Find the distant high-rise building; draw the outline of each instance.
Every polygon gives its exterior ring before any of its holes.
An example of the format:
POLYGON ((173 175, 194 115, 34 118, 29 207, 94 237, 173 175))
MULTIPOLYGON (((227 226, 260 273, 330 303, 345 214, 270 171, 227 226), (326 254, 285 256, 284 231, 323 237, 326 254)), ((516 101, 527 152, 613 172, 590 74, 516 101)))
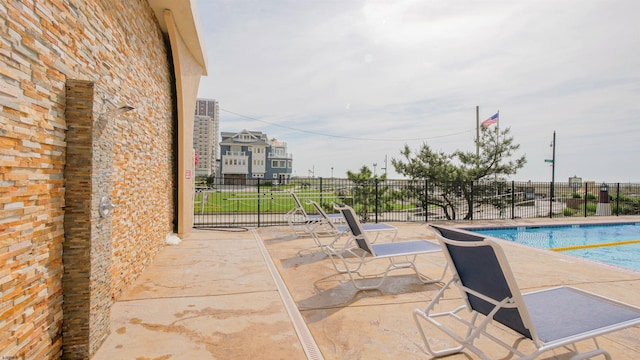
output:
POLYGON ((208 176, 213 175, 218 176, 219 146, 219 106, 218 101, 206 99, 198 99, 196 104, 194 124, 194 146, 198 159, 195 169, 196 175, 201 175, 208 176))

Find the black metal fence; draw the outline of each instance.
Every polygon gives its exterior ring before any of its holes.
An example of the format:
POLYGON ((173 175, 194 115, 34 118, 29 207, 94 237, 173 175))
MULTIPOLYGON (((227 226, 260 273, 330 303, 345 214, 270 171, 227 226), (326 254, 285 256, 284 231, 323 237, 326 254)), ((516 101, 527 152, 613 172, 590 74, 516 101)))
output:
POLYGON ((290 192, 295 192, 305 206, 305 210, 312 213, 312 206, 307 206, 305 200, 310 199, 320 203, 327 212, 334 212, 332 204, 336 202, 348 204, 354 208, 363 222, 380 222, 409 221, 424 222, 440 220, 483 220, 548 217, 580 217, 610 215, 640 215, 640 184, 620 183, 597 184, 592 182, 579 183, 519 182, 514 181, 502 182, 435 183, 424 180, 386 180, 370 179, 360 180, 314 178, 310 179, 295 179, 286 184, 276 184, 266 181, 258 181, 241 185, 212 184, 208 187, 198 188, 195 193, 194 227, 255 227, 287 224, 286 213, 296 206, 290 192))

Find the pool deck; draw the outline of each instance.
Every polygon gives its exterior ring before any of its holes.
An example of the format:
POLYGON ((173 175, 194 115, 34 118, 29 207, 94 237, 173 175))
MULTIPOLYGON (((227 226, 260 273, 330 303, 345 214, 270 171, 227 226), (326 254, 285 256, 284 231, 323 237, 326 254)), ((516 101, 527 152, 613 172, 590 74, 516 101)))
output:
MULTIPOLYGON (((113 307, 111 315, 111 333, 92 359, 427 359, 412 316, 413 308, 423 308, 443 284, 423 285, 415 277, 401 272, 389 278, 379 290, 357 291, 344 275, 337 274, 327 257, 316 247, 311 237, 297 237, 285 226, 230 231, 196 230, 177 245, 165 247, 113 307)), ((640 307, 640 272, 622 269, 547 251, 501 241, 520 288, 525 292, 558 285, 569 285, 601 294, 640 307)), ((616 222, 640 222, 640 217, 591 217, 587 218, 530 219, 472 222, 438 222, 434 224, 464 227, 475 225, 502 226, 522 226, 577 223, 616 222)), ((616 359, 640 359, 640 325, 601 337, 598 342, 616 359)), ((433 232, 423 223, 391 223, 399 229, 396 241, 415 239, 435 239, 433 232)), ((422 273, 432 277, 439 276, 445 264, 444 255, 437 253, 421 257, 417 264, 422 273)), ((477 344, 492 358, 503 358, 507 353, 483 339, 477 344)), ((542 355, 541 359, 569 359, 569 353, 563 348, 542 355)), ((470 352, 445 357, 452 360, 479 359, 470 352)), ((516 338, 496 326, 493 331, 511 342, 516 338)), ((458 292, 450 291, 443 303, 460 301, 458 292)), ((434 329, 429 329, 428 335, 442 338, 434 329)), ((532 344, 524 341, 519 348, 530 349, 532 344)), ((579 348, 590 348, 592 343, 579 344, 579 348)))

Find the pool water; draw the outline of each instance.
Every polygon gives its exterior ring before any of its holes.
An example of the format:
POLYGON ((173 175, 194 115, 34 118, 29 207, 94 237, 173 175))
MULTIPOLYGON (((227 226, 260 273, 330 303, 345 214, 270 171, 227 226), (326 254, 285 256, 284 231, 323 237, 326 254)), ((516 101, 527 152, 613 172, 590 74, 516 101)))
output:
POLYGON ((544 249, 573 248, 569 250, 561 250, 566 254, 640 271, 640 223, 627 223, 625 224, 587 225, 579 225, 557 226, 493 228, 489 229, 469 229, 473 232, 544 249), (611 246, 602 246, 603 244, 620 243, 618 242, 628 243, 611 246))

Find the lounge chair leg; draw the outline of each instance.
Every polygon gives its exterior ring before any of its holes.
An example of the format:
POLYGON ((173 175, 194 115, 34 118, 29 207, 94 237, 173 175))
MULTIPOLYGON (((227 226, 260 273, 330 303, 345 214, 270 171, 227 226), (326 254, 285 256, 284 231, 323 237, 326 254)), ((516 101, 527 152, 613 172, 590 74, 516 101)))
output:
POLYGON ((423 280, 423 278, 426 278, 416 270, 416 272, 420 281, 424 284, 430 284, 442 282, 447 271, 448 265, 445 265, 444 269, 442 273, 439 278, 435 279, 423 280))
POLYGON ((441 357, 459 353, 464 349, 464 346, 462 345, 455 347, 438 350, 434 350, 430 344, 428 339, 425 333, 419 318, 423 316, 421 311, 417 308, 413 313, 414 319, 424 344, 426 352, 430 354, 435 357, 441 357))
POLYGON ((592 338, 593 341, 596 347, 596 349, 589 352, 582 353, 578 353, 577 345, 574 342, 573 347, 576 354, 569 359, 573 360, 589 359, 601 355, 607 360, 613 360, 609 353, 605 350, 600 348, 596 338, 592 338))
POLYGON ((603 349, 597 349, 592 351, 584 353, 577 354, 570 358, 570 360, 575 360, 590 359, 596 356, 603 355, 606 360, 612 360, 612 358, 608 352, 603 349))

